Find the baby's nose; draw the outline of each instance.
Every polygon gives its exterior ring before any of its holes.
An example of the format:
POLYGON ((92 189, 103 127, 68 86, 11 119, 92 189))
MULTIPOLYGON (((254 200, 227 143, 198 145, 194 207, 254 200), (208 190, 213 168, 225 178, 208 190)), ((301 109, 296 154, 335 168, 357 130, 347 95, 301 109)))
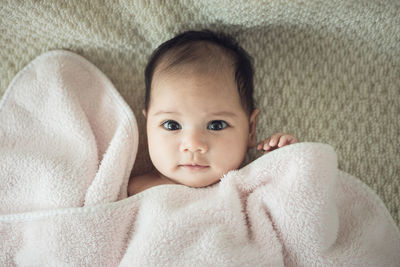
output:
POLYGON ((208 150, 206 139, 203 134, 198 131, 192 131, 185 133, 182 141, 180 147, 180 151, 183 152, 193 152, 206 153, 208 150))

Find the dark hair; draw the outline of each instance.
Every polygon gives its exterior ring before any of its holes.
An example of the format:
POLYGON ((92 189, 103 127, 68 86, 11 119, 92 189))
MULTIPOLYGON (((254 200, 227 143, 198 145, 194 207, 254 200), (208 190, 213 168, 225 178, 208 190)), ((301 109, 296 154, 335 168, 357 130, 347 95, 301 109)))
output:
POLYGON ((145 103, 145 109, 148 109, 150 98, 151 85, 154 72, 164 55, 179 48, 184 48, 176 54, 168 68, 179 64, 183 62, 195 61, 196 57, 191 55, 193 50, 198 43, 210 43, 219 47, 231 57, 233 62, 237 87, 241 100, 243 106, 246 112, 250 115, 254 108, 253 92, 254 88, 253 81, 253 77, 254 73, 252 64, 253 60, 251 56, 242 48, 234 38, 227 34, 219 32, 213 32, 209 30, 204 30, 200 31, 186 31, 163 43, 152 53, 145 69, 145 84, 146 88, 145 103))

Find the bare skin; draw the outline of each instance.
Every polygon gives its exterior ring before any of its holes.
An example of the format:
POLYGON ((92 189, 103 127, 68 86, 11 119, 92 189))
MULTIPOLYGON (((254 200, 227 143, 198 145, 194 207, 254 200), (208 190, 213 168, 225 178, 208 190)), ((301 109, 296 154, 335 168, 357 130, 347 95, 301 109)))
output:
MULTIPOLYGON (((137 194, 143 191, 152 187, 160 185, 173 184, 179 184, 169 179, 165 178, 156 171, 151 172, 146 174, 134 177, 131 181, 128 188, 128 192, 129 196, 137 194)), ((289 134, 281 133, 277 133, 261 141, 257 145, 257 150, 261 151, 265 154, 274 150, 284 147, 284 146, 297 143, 298 141, 295 137, 289 134)))
POLYGON ((259 142, 257 146, 257 150, 265 152, 264 153, 264 154, 287 145, 294 144, 298 142, 298 140, 293 136, 289 134, 281 133, 277 133, 267 138, 263 141, 259 142))

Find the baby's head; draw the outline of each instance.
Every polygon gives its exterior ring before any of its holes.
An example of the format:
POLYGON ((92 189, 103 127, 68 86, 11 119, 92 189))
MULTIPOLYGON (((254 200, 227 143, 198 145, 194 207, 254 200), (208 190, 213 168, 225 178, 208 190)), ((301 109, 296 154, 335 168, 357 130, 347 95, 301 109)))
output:
POLYGON ((255 146, 255 130, 258 110, 254 108, 253 97, 253 71, 251 57, 230 37, 226 35, 209 31, 190 31, 181 34, 162 44, 153 52, 145 71, 146 95, 144 113, 147 119, 146 123, 149 153, 153 164, 161 175, 177 183, 193 187, 201 187, 213 184, 219 181, 222 176, 231 170, 239 168, 244 159, 248 148, 255 146))

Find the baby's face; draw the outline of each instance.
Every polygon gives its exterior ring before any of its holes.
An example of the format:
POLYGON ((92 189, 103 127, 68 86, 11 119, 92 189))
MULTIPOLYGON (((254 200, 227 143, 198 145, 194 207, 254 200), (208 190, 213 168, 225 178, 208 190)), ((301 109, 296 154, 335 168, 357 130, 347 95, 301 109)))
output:
POLYGON ((184 70, 167 73, 156 73, 153 79, 150 103, 147 114, 147 131, 149 152, 153 165, 165 177, 177 183, 193 187, 201 187, 213 184, 219 181, 221 177, 229 171, 238 168, 244 159, 249 143, 249 119, 241 104, 234 77, 233 71, 225 71, 221 70, 212 72, 206 71, 200 73, 189 67, 184 70))

